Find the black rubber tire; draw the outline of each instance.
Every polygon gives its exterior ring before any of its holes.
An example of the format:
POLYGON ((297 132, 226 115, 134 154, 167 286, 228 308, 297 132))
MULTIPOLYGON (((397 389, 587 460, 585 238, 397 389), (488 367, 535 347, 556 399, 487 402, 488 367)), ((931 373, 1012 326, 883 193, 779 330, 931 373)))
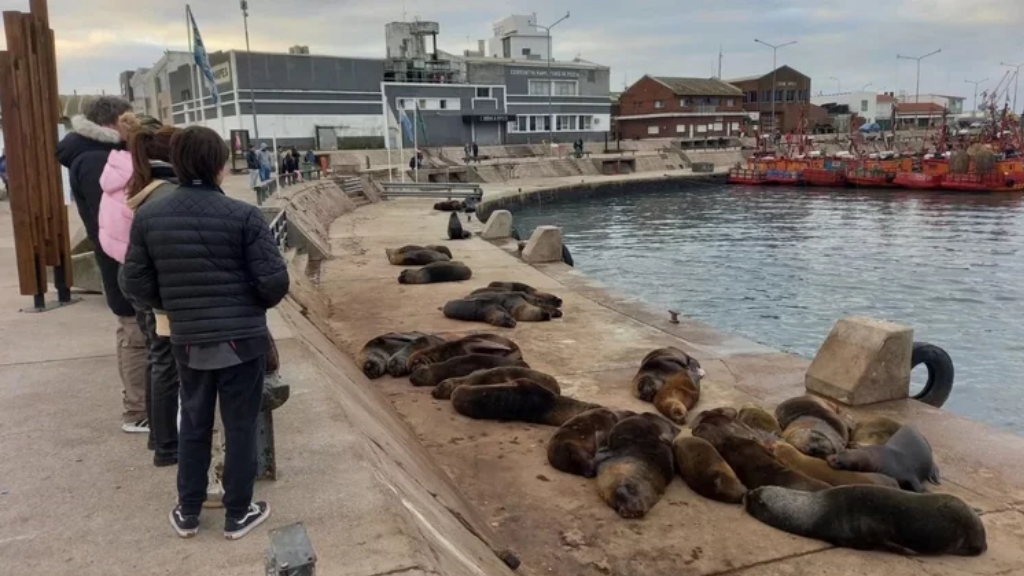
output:
POLYGON ((928 372, 928 378, 925 387, 917 394, 913 398, 931 406, 940 407, 946 402, 951 392, 954 381, 954 368, 952 360, 946 351, 937 346, 922 342, 913 342, 911 369, 921 364, 926 365, 928 372))
POLYGON ((563 243, 562 248, 562 259, 564 263, 574 268, 574 262, 570 252, 568 248, 563 243))

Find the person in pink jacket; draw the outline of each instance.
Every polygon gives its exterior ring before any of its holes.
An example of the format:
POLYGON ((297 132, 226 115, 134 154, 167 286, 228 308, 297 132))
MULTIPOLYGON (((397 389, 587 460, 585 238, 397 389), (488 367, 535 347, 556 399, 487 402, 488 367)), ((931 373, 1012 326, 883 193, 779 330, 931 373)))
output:
MULTIPOLYGON (((112 150, 99 181, 104 194, 101 199, 98 219, 100 244, 103 250, 120 264, 124 263, 134 211, 126 205, 126 189, 134 171, 131 152, 124 150, 112 150)), ((129 112, 122 115, 118 120, 119 126, 130 137, 141 130, 154 131, 161 126, 160 121, 149 117, 139 118, 133 113, 129 112)))

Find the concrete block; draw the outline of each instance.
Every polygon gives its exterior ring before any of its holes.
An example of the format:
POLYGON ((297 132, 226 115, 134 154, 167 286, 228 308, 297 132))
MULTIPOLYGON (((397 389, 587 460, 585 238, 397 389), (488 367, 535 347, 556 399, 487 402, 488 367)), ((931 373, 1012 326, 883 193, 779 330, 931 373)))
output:
POLYGON ((512 214, 506 210, 496 210, 490 214, 485 227, 481 234, 482 238, 487 240, 507 238, 511 236, 512 230, 512 214))
POLYGON ((89 253, 94 252, 94 247, 92 242, 88 237, 84 226, 79 226, 70 241, 71 253, 73 255, 89 253))
POLYGON ((849 405, 861 405, 909 397, 913 332, 910 326, 864 317, 849 317, 838 321, 818 351, 805 375, 805 386, 808 391, 849 405))
POLYGON ((562 262, 562 239, 561 228, 554 226, 538 226, 522 252, 522 261, 529 263, 562 262))
MULTIPOLYGON (((99 294, 103 292, 102 279, 92 251, 78 254, 73 254, 71 258, 73 278, 73 288, 83 292, 94 293, 99 294)), ((47 272, 48 279, 51 285, 53 284, 53 269, 48 267, 47 272)), ((88 238, 84 241, 88 242, 88 238)))

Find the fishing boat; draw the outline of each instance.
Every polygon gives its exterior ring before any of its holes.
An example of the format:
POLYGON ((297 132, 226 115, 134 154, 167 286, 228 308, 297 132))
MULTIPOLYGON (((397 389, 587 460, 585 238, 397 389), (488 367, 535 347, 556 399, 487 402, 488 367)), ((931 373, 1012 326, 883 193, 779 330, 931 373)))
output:
POLYGON ((896 174, 893 172, 887 172, 878 168, 855 168, 847 171, 846 176, 846 180, 848 184, 855 187, 876 188, 890 188, 897 187, 895 180, 896 174))
POLYGON ((773 169, 765 172, 765 179, 767 184, 788 185, 798 185, 803 183, 802 176, 802 171, 779 169, 773 169))
POLYGON ((750 168, 734 167, 729 172, 727 182, 731 184, 748 185, 762 185, 767 183, 766 172, 764 171, 750 168))

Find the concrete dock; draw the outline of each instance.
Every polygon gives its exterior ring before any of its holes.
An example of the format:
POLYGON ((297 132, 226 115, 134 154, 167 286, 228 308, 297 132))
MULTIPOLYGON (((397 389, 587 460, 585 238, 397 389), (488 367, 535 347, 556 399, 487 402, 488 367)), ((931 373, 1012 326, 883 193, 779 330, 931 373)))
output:
MULTIPOLYGON (((881 413, 917 425, 931 441, 945 480, 939 490, 954 493, 982 511, 990 550, 979 558, 913 558, 832 548, 825 543, 791 536, 755 522, 739 508, 702 499, 678 480, 644 520, 624 521, 599 500, 593 481, 557 472, 547 464, 544 447, 553 429, 527 424, 471 421, 402 379, 366 380, 350 358, 367 340, 386 331, 490 329, 443 318, 439 306, 493 280, 518 280, 563 297, 565 318, 499 331, 517 341, 531 366, 558 376, 564 394, 616 407, 653 410, 630 395, 628 385, 641 357, 653 348, 675 344, 699 358, 708 374, 697 410, 752 401, 768 406, 801 392, 806 361, 692 321, 670 324, 667 313, 610 290, 562 263, 530 267, 511 255, 511 248, 474 239, 458 242, 445 241, 446 214, 435 212, 426 201, 400 200, 365 206, 338 217, 329 228, 332 258, 321 263, 318 283, 304 276, 303 258, 293 255, 294 294, 271 314, 271 329, 280 346, 283 375, 293 396, 276 414, 279 480, 257 483, 257 496, 272 502, 272 519, 241 541, 228 543, 221 535, 223 511, 206 511, 198 538, 180 541, 165 519, 174 501, 174 469, 154 469, 143 437, 120 432, 120 386, 114 359, 114 320, 100 295, 86 295, 79 304, 41 314, 19 313, 31 300, 18 294, 8 205, 0 204, 0 518, 0 573, 62 574, 260 574, 269 529, 304 521, 319 557, 317 574, 365 576, 389 574, 511 575, 493 552, 509 548, 523 561, 518 574, 598 575, 727 574, 757 575, 899 575, 1024 574, 1024 439, 913 401, 890 402, 859 413, 881 413), (383 249, 412 243, 444 243, 475 272, 470 282, 406 287, 396 282, 400 268, 388 264, 383 249)), ((485 199, 498 197, 499 188, 488 188, 485 199)), ((519 194, 518 186, 508 185, 502 194, 519 194)), ((581 184, 608 181, 606 177, 591 177, 581 184)))

